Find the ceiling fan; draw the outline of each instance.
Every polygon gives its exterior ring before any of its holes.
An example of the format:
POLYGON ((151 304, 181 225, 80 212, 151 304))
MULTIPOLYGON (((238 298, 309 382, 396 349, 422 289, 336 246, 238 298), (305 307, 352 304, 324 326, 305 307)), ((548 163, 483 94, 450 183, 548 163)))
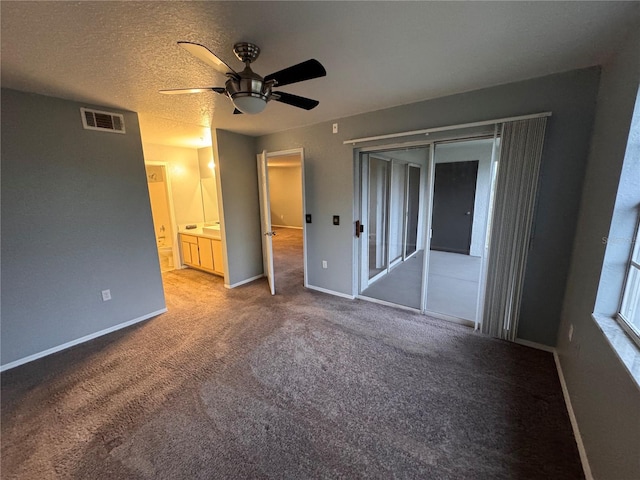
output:
POLYGON ((257 59, 260 53, 260 48, 255 44, 246 42, 236 43, 233 48, 235 56, 246 65, 243 71, 237 72, 221 59, 204 46, 193 42, 181 41, 177 43, 194 56, 228 77, 224 87, 207 87, 161 90, 160 93, 171 94, 198 93, 212 91, 222 95, 227 95, 232 101, 234 105, 234 114, 257 114, 264 110, 267 102, 273 100, 303 109, 310 110, 319 105, 319 101, 279 91, 273 91, 274 87, 291 84, 325 76, 327 72, 319 61, 312 59, 292 66, 263 77, 252 71, 250 64, 257 59))

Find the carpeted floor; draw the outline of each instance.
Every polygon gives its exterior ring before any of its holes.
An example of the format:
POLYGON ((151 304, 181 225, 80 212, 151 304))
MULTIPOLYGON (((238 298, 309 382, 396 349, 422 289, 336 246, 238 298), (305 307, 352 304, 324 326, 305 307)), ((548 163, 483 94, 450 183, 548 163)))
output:
POLYGON ((146 322, 3 373, 2 378, 1 439, 2 479, 180 479, 285 478, 560 479, 584 478, 551 354, 487 338, 457 325, 367 302, 351 301, 303 289, 299 231, 281 231, 275 239, 278 295, 272 298, 263 280, 232 290, 224 289, 220 278, 190 269, 164 274, 168 313, 146 322))

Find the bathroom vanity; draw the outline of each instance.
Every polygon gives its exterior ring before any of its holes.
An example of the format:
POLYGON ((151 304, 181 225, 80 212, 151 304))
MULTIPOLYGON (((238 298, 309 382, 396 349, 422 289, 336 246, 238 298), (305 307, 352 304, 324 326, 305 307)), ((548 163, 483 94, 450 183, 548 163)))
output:
POLYGON ((224 275, 223 257, 219 225, 209 227, 205 226, 186 230, 180 230, 179 234, 182 256, 182 260, 185 265, 218 275, 224 275))

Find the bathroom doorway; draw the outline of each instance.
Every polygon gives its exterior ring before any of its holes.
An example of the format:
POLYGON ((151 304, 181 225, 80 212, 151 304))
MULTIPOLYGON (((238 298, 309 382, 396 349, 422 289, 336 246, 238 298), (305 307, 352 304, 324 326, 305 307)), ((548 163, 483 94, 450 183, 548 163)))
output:
POLYGON ((170 193, 170 184, 166 165, 162 164, 155 164, 147 163, 145 166, 156 241, 156 245, 161 272, 167 272, 175 269, 179 262, 177 256, 176 239, 174 229, 173 212, 170 193))

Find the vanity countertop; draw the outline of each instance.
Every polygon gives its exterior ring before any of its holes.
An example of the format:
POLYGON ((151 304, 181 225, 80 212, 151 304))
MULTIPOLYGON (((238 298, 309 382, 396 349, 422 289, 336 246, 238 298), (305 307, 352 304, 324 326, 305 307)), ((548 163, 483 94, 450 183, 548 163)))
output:
POLYGON ((189 229, 183 228, 179 229, 179 234, 191 235, 205 237, 213 239, 220 240, 221 236, 219 226, 212 232, 208 229, 210 231, 203 230, 203 226, 199 225, 198 227, 193 229, 189 229))

